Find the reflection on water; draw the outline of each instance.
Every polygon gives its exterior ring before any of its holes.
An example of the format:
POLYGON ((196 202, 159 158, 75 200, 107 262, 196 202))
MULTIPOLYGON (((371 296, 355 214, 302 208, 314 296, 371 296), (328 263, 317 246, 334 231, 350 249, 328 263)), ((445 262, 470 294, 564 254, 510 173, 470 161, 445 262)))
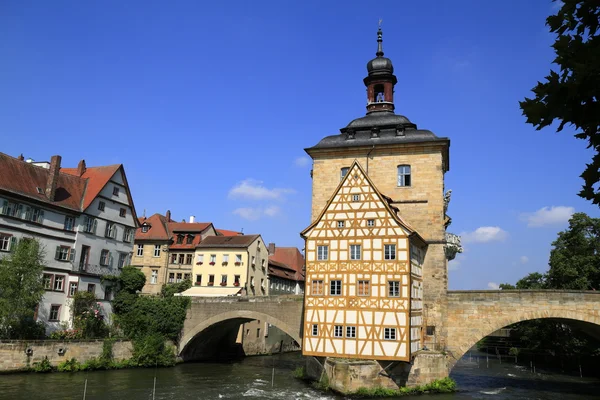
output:
MULTIPOLYGON (((86 372, 70 374, 64 373, 38 374, 20 374, 0 376, 0 399, 23 400, 35 400, 82 399, 86 378, 88 382, 86 399, 151 400, 153 381, 156 375, 156 399, 200 399, 204 400, 221 399, 282 399, 286 400, 301 399, 340 399, 344 398, 314 390, 308 385, 291 377, 291 371, 303 363, 300 354, 286 354, 270 357, 252 357, 236 363, 226 364, 183 364, 173 368, 86 372), (272 382, 273 366, 275 373, 272 382)), ((500 364, 491 360, 487 369, 485 359, 479 362, 466 356, 453 368, 452 375, 459 385, 460 392, 452 395, 425 395, 418 398, 433 398, 437 400, 480 399, 504 400, 509 399, 587 400, 600 398, 600 382, 596 380, 547 373, 539 369, 533 374, 528 368, 504 362, 500 364)))

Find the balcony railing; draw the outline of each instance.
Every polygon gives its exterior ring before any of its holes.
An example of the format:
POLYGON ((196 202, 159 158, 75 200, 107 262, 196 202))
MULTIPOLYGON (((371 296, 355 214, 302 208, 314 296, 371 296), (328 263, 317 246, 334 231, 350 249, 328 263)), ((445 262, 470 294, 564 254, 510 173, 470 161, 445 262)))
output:
POLYGON ((119 275, 120 271, 118 268, 111 268, 110 266, 106 266, 93 264, 88 264, 80 262, 81 263, 74 263, 72 268, 73 272, 77 272, 84 273, 91 275, 100 276, 108 275, 113 276, 119 275))

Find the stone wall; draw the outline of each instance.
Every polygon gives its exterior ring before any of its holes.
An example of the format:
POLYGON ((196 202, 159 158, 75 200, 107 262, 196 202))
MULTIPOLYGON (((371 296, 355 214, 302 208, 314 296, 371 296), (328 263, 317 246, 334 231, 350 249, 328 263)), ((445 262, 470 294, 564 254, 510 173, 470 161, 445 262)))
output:
MULTIPOLYGON (((37 362, 41 362, 46 356, 52 365, 56 366, 61 362, 74 358, 83 363, 95 357, 99 357, 102 353, 104 340, 80 341, 62 341, 46 340, 44 341, 12 341, 0 342, 0 372, 7 372, 23 370, 27 369, 37 362)), ((113 356, 115 361, 119 361, 131 358, 132 354, 132 344, 128 341, 115 341, 113 344, 113 356)))

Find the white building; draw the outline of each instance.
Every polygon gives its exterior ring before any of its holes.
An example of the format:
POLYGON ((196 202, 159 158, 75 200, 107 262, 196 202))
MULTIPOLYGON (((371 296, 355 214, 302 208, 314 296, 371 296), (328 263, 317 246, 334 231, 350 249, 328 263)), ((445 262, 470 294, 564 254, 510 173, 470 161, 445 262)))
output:
POLYGON ((38 239, 45 251, 44 281, 46 292, 37 310, 37 319, 46 323, 49 331, 58 329, 61 323, 69 323, 71 315, 69 299, 79 290, 93 292, 102 304, 106 316, 110 317, 111 311, 110 302, 112 294, 110 283, 103 283, 100 278, 105 275, 118 275, 122 267, 129 264, 137 221, 130 191, 122 164, 87 168, 83 159, 76 168, 61 168, 61 156, 53 156, 50 162, 24 161, 22 156, 16 159, 0 152, 0 257, 6 256, 20 240, 31 238, 38 239))

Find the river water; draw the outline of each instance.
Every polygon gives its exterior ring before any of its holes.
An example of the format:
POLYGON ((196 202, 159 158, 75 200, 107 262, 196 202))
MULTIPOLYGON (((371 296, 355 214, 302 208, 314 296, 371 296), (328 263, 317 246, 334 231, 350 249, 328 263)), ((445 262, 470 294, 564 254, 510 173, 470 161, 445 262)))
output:
MULTIPOLYGON (((291 376, 292 370, 303 364, 300 354, 295 353, 266 357, 250 357, 236 363, 224 364, 199 363, 195 364, 182 364, 172 368, 146 369, 134 369, 130 370, 40 374, 33 373, 0 375, 0 399, 21 400, 45 400, 82 399, 87 378, 86 399, 143 400, 152 400, 153 382, 156 375, 155 400, 216 399, 257 399, 308 400, 312 399, 337 400, 344 398, 318 391, 291 376), (272 385, 273 370, 275 371, 272 385)), ((478 362, 465 356, 454 369, 451 376, 457 381, 460 391, 454 394, 424 395, 418 398, 439 400, 478 399, 503 400, 507 399, 576 400, 600 399, 600 380, 548 373, 538 368, 534 374, 528 368, 504 361, 502 364, 491 360, 488 368, 484 358, 478 362)))

